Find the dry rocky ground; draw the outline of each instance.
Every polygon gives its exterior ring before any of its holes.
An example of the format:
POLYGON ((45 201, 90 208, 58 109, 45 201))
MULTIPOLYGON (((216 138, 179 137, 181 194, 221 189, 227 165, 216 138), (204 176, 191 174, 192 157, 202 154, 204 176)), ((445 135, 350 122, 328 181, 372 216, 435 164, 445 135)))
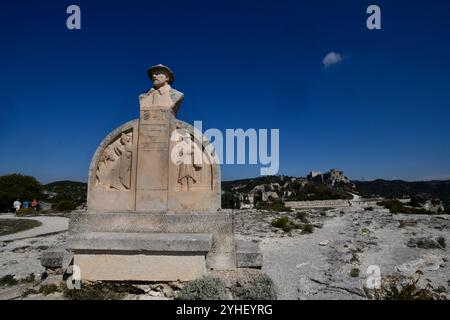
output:
MULTIPOLYGON (((296 212, 286 213, 279 213, 251 210, 236 210, 235 221, 235 232, 238 239, 259 240, 264 260, 263 271, 273 279, 279 299, 367 299, 370 291, 364 290, 368 276, 366 272, 369 266, 378 266, 383 280, 390 276, 417 276, 416 270, 423 272, 417 285, 426 286, 428 280, 440 297, 445 298, 450 282, 449 250, 446 245, 450 226, 450 216, 442 215, 417 215, 391 214, 387 210, 377 206, 370 210, 354 206, 346 208, 300 210, 306 213, 302 222, 296 212), (272 220, 287 215, 299 228, 286 232, 271 225, 272 220), (307 222, 314 226, 313 233, 304 233, 301 228, 307 222)), ((40 253, 49 247, 64 244, 67 233, 59 234, 0 243, 0 278, 9 274, 14 276, 19 283, 12 285, 0 285, 0 299, 63 299, 62 292, 44 293, 31 292, 25 297, 21 297, 22 292, 30 288, 38 289, 43 285, 59 284, 62 280, 61 269, 47 273, 45 280, 39 281, 41 274, 45 271, 41 266, 39 260, 40 253), (36 274, 36 281, 30 281, 30 273, 36 274)), ((121 298, 137 300, 173 298, 173 292, 181 288, 179 283, 169 284, 148 284, 137 286, 134 292, 126 294, 121 298)))
POLYGON ((446 298, 446 293, 449 289, 450 280, 449 251, 445 243, 450 227, 450 215, 418 215, 392 214, 386 209, 377 206, 369 210, 356 206, 327 210, 307 210, 310 222, 317 226, 312 234, 302 234, 298 228, 288 233, 271 226, 269 222, 280 216, 289 216, 295 222, 297 213, 274 213, 250 211, 241 212, 236 218, 236 230, 239 238, 261 240, 261 246, 264 258, 263 269, 275 282, 279 299, 367 299, 372 292, 364 289, 369 276, 366 272, 369 266, 378 266, 383 280, 389 276, 400 277, 419 277, 418 287, 425 288, 428 282, 442 298, 446 298), (415 274, 418 269, 423 275, 415 274))

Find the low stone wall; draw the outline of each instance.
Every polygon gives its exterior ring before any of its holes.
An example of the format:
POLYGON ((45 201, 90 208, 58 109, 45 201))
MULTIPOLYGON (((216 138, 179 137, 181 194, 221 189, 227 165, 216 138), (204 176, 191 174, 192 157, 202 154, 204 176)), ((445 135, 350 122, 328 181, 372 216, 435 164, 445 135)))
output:
POLYGON ((286 200, 285 205, 294 209, 305 208, 316 208, 337 207, 349 207, 350 205, 350 201, 348 200, 314 200, 312 201, 287 201, 286 200))
POLYGON ((338 207, 347 207, 351 206, 366 207, 373 207, 377 206, 377 202, 382 201, 384 198, 359 198, 355 200, 325 200, 303 201, 285 201, 285 205, 294 209, 307 208, 317 208, 338 207))

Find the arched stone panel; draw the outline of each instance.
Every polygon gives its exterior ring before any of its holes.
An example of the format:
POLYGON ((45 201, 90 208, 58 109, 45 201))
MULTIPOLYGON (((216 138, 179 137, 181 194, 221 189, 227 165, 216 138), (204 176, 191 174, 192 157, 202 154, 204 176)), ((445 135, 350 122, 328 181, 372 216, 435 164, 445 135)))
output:
POLYGON ((88 192, 88 209, 94 211, 135 211, 135 192, 136 170, 138 127, 139 120, 135 119, 117 128, 105 137, 97 149, 91 161, 89 173, 88 192))

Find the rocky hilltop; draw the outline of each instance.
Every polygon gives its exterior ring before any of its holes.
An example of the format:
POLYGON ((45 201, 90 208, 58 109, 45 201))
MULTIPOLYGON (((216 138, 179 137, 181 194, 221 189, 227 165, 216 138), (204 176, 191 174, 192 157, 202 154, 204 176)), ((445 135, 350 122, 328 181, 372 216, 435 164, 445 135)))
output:
POLYGON ((353 198, 352 194, 357 192, 353 183, 339 169, 333 169, 323 174, 319 172, 313 171, 305 177, 281 176, 270 176, 224 182, 222 184, 223 195, 222 200, 222 207, 227 208, 251 208, 256 207, 262 209, 268 208, 273 209, 285 201, 331 200, 343 199, 348 200, 353 198), (275 203, 275 207, 271 204, 275 203))
POLYGON ((414 207, 421 207, 430 212, 450 212, 450 181, 419 181, 413 182, 398 180, 385 180, 379 179, 371 181, 363 181, 351 180, 345 176, 343 171, 338 169, 332 169, 324 173, 312 171, 305 177, 281 176, 269 176, 222 182, 222 208, 243 209, 255 208, 264 209, 283 209, 282 203, 290 201, 339 200, 337 199, 350 200, 355 197, 372 198, 402 199, 409 202, 414 207))

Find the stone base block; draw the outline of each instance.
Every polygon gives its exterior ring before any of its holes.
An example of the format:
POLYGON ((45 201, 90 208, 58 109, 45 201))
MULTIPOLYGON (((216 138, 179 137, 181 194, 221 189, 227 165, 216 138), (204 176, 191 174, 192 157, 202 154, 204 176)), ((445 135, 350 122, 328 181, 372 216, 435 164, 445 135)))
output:
POLYGON ((96 281, 104 281, 108 280, 113 281, 189 281, 199 278, 206 274, 206 263, 204 255, 157 255, 135 254, 96 254, 74 254, 74 264, 80 268, 81 276, 81 280, 96 281))
MULTIPOLYGON (((156 213, 122 212, 111 213, 99 212, 90 212, 86 213, 72 213, 69 225, 69 230, 71 237, 75 239, 79 245, 79 238, 77 234, 93 235, 103 233, 126 233, 135 235, 140 233, 145 234, 156 234, 160 233, 169 234, 200 234, 204 233, 212 235, 212 246, 206 254, 206 265, 208 269, 223 270, 231 270, 236 268, 236 257, 233 228, 233 219, 232 214, 220 212, 182 213, 156 213)), ((123 246, 132 243, 121 237, 120 242, 114 242, 121 245, 115 249, 124 249, 123 246)), ((157 250, 152 249, 147 246, 148 241, 142 242, 142 238, 139 243, 146 246, 141 248, 133 247, 128 249, 134 249, 157 250)), ((95 249, 88 245, 76 246, 76 250, 82 250, 95 249)), ((104 236, 98 237, 83 238, 85 242, 95 239, 104 239, 104 236)), ((108 243, 112 244, 113 242, 103 241, 103 243, 108 243)), ((106 247, 100 247, 96 249, 106 249, 106 247)))
POLYGON ((205 254, 211 250, 213 238, 212 234, 204 233, 136 233, 114 232, 88 232, 84 233, 78 233, 70 235, 67 240, 67 246, 73 250, 84 251, 93 251, 97 250, 102 251, 146 251, 174 253, 179 252, 193 253, 194 252, 205 254))

